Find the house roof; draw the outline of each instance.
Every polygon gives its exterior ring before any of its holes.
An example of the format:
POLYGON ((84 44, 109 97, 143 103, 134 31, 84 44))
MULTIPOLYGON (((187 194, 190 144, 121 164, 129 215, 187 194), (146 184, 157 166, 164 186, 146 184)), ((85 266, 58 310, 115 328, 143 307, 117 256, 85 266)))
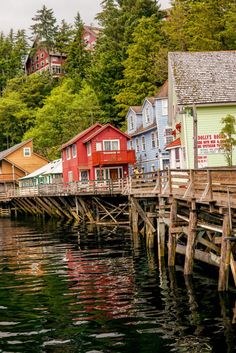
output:
POLYGON ((89 141, 93 138, 99 134, 107 128, 109 127, 115 130, 124 136, 128 139, 130 139, 130 136, 127 134, 118 129, 112 125, 108 123, 108 124, 103 125, 100 129, 96 131, 92 134, 91 134, 82 142, 85 143, 89 141))
POLYGON ((81 132, 75 136, 67 142, 61 146, 61 150, 74 143, 78 140, 84 137, 87 133, 91 132, 92 133, 95 127, 101 127, 103 126, 99 123, 96 123, 85 130, 81 132))
POLYGON ((177 138, 177 139, 168 144, 165 148, 166 150, 171 149, 178 147, 182 146, 181 145, 181 141, 180 138, 177 138))
POLYGON ((143 106, 132 106, 131 105, 130 110, 132 110, 136 113, 141 113, 142 107, 143 106))
POLYGON ((0 152, 0 160, 2 160, 8 156, 12 153, 25 145, 29 142, 32 141, 32 138, 17 144, 5 150, 0 152))
POLYGON ((31 179, 41 175, 61 174, 62 174, 62 159, 57 159, 59 160, 55 160, 47 164, 33 172, 23 177, 18 180, 22 180, 31 179))
POLYGON ((84 32, 88 32, 96 37, 100 34, 101 30, 102 29, 97 27, 84 25, 84 32))
POLYGON ((215 51, 213 52, 173 52, 169 53, 170 72, 173 77, 174 85, 177 97, 177 103, 180 105, 205 104, 234 103, 236 102, 236 51, 215 51))
POLYGON ((160 87, 158 92, 155 97, 156 99, 167 98, 168 98, 168 80, 166 80, 164 84, 160 87))
POLYGON ((156 128, 157 125, 156 122, 152 123, 151 125, 144 127, 142 126, 137 129, 133 134, 130 134, 131 137, 142 134, 143 133, 151 130, 155 128, 156 128))

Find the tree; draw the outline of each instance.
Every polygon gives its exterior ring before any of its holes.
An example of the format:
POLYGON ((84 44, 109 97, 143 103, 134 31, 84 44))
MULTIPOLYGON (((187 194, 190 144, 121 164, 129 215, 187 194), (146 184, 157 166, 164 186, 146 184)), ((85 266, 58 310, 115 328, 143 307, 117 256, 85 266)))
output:
POLYGON ((102 117, 102 113, 100 107, 98 106, 95 93, 85 84, 79 94, 74 92, 73 93, 74 82, 69 78, 62 80, 61 85, 53 89, 50 96, 46 98, 44 106, 36 112, 36 125, 25 134, 24 139, 32 137, 34 138, 34 146, 35 150, 44 155, 50 159, 54 159, 59 157, 60 153, 59 149, 61 145, 96 121, 102 117))
POLYGON ((167 77, 167 51, 162 42, 162 37, 160 29, 160 23, 155 15, 148 18, 144 17, 140 19, 136 28, 133 33, 133 43, 129 46, 127 51, 128 57, 123 63, 124 65, 124 78, 118 82, 121 88, 120 93, 114 97, 121 111, 120 116, 124 118, 130 105, 140 105, 146 96, 155 94, 158 86, 160 86, 167 77))
POLYGON ((90 54, 88 50, 86 50, 85 43, 83 37, 84 29, 84 25, 82 21, 79 12, 75 19, 74 30, 74 34, 73 39, 68 47, 67 58, 64 66, 67 76, 71 77, 76 83, 77 88, 79 89, 81 88, 81 84, 83 80, 86 76, 86 71, 90 64, 90 54))
POLYGON ((133 42, 133 38, 132 34, 137 25, 139 19, 143 17, 149 17, 154 14, 159 18, 160 14, 158 4, 153 0, 122 0, 118 1, 110 0, 104 0, 102 3, 102 12, 98 14, 97 18, 102 29, 101 34, 97 40, 95 53, 91 67, 90 74, 90 81, 95 91, 97 92, 100 105, 105 112, 107 118, 117 125, 121 124, 121 117, 118 116, 120 109, 117 105, 114 97, 120 93, 120 86, 116 83, 123 79, 124 66, 124 62, 127 58, 127 50, 129 45, 133 42))
MULTIPOLYGON (((32 32, 33 38, 33 39, 38 41, 40 46, 45 48, 46 49, 48 53, 55 48, 55 39, 57 31, 56 19, 54 15, 54 13, 52 9, 47 9, 45 5, 43 5, 42 9, 37 11, 36 15, 31 19, 34 21, 34 24, 30 27, 32 32)), ((51 72, 51 67, 50 56, 49 54, 49 68, 51 72)))
POLYGON ((228 114, 227 116, 221 119, 221 124, 222 122, 223 126, 220 132, 221 136, 221 144, 224 151, 225 156, 227 163, 228 167, 233 165, 233 147, 236 146, 236 118, 232 115, 228 114))
POLYGON ((62 54, 66 54, 68 51, 69 44, 72 42, 73 38, 73 30, 71 25, 69 24, 63 19, 61 22, 61 23, 60 27, 59 27, 55 37, 55 44, 56 48, 59 52, 62 56, 62 54))

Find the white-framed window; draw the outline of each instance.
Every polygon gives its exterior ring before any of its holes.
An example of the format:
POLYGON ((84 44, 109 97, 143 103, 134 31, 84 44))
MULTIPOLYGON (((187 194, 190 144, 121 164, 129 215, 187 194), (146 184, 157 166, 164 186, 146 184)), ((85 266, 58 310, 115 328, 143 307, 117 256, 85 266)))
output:
POLYGON ((173 141, 172 128, 166 128, 164 132, 165 140, 165 141, 167 145, 173 141))
POLYGON ((68 182, 73 182, 73 171, 69 171, 68 174, 68 182))
POLYGON ((118 140, 104 140, 103 143, 103 150, 106 151, 116 151, 120 150, 120 141, 118 140))
POLYGON ((96 151, 102 151, 102 143, 100 142, 96 142, 96 151))
POLYGON ((137 137, 135 141, 136 143, 136 152, 139 152, 140 148, 139 144, 139 140, 137 137))
POLYGON ((156 135, 153 131, 151 134, 151 144, 152 148, 156 148, 156 135))
POLYGON ((76 144, 73 144, 72 147, 72 156, 74 159, 77 155, 77 153, 76 144))
POLYGON ((69 145, 67 148, 66 146, 66 159, 69 160, 71 159, 71 150, 69 145))
POLYGON ((130 117, 130 130, 133 130, 134 128, 134 117, 132 114, 130 117))
POLYGON ((141 137, 142 145, 142 151, 145 151, 146 149, 146 147, 145 136, 143 136, 141 137))
POLYGON ((23 153, 24 157, 30 157, 31 155, 31 148, 30 147, 26 147, 23 149, 23 153))
POLYGON ((41 53, 41 58, 44 58, 44 53, 41 53))
POLYGON ((130 140, 130 150, 133 150, 133 140, 130 140))
POLYGON ((150 122, 150 112, 149 107, 146 107, 145 112, 145 122, 148 123, 150 122))
POLYGON ((86 144, 87 150, 87 155, 90 156, 91 156, 91 142, 89 142, 86 144))
POLYGON ((168 100, 167 99, 163 99, 161 105, 162 103, 162 115, 168 115, 168 100))
POLYGON ((44 61, 41 62, 41 67, 44 67, 44 61))

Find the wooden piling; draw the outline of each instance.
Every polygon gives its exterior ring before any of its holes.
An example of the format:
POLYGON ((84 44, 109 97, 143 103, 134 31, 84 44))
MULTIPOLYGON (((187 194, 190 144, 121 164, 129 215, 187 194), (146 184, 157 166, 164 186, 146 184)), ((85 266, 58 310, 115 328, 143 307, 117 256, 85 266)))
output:
POLYGON ((194 250, 196 237, 197 235, 197 220, 196 203, 195 199, 192 199, 191 202, 190 212, 189 219, 189 227, 187 237, 187 242, 185 258, 184 271, 184 275, 188 275, 192 274, 193 268, 194 250))
POLYGON ((165 209, 165 202, 164 198, 159 198, 159 214, 157 224, 157 240, 158 252, 158 256, 159 258, 164 257, 165 253, 165 225, 164 221, 165 209))
POLYGON ((231 246, 230 241, 226 238, 230 237, 231 233, 230 224, 230 218, 228 213, 225 213, 223 217, 223 227, 222 231, 221 250, 220 266, 219 273, 218 290, 220 291, 224 291, 228 290, 229 269, 231 253, 231 246))
POLYGON ((172 229, 176 227, 177 215, 177 201, 176 199, 172 199, 172 201, 170 213, 170 224, 169 229, 168 248, 168 266, 171 267, 175 266, 175 262, 176 246, 176 233, 174 233, 172 229))

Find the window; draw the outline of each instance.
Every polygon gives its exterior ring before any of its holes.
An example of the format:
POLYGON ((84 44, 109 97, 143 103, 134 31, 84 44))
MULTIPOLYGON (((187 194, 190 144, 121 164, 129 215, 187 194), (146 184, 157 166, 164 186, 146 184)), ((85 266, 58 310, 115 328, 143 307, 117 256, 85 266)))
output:
POLYGON ((76 144, 73 144, 72 147, 72 156, 74 159, 77 155, 76 144))
POLYGON ((39 64, 37 62, 36 67, 36 69, 39 69, 39 64))
POLYGON ((164 100, 162 100, 162 115, 168 115, 168 100, 166 99, 164 100))
POLYGON ((102 151, 102 143, 100 142, 96 142, 96 151, 102 151))
POLYGON ((136 138, 136 152, 139 152, 140 148, 139 147, 139 140, 140 139, 136 138))
POLYGON ((28 157, 31 156, 31 151, 30 147, 25 147, 23 150, 24 157, 28 157))
POLYGON ((133 150, 133 140, 130 140, 130 150, 133 150))
POLYGON ((66 150, 66 158, 68 161, 71 157, 70 147, 67 147, 66 150))
POLYGON ((151 144, 152 148, 156 148, 156 134, 153 132, 151 135, 151 144))
POLYGON ((41 62, 41 67, 45 66, 44 65, 44 61, 41 62))
POLYGON ((170 128, 166 128, 164 132, 165 140, 167 145, 173 141, 172 129, 170 128))
POLYGON ((73 171, 69 171, 68 174, 68 182, 73 182, 73 171))
POLYGON ((41 53, 41 58, 44 58, 44 53, 41 53))
POLYGON ((150 112, 149 107, 146 107, 145 112, 145 122, 148 123, 150 122, 150 112))
POLYGON ((130 117, 130 130, 133 130, 134 128, 134 117, 132 114, 130 117))
POLYGON ((91 144, 89 141, 86 146, 87 148, 87 155, 90 156, 91 156, 91 144))
POLYGON ((103 147, 104 151, 116 151, 120 149, 119 142, 119 140, 104 140, 103 143, 103 147))
POLYGON ((145 151, 146 149, 145 138, 143 135, 141 139, 142 141, 142 151, 145 151))
POLYGON ((36 55, 36 61, 40 60, 39 59, 38 55, 37 57, 36 55))

